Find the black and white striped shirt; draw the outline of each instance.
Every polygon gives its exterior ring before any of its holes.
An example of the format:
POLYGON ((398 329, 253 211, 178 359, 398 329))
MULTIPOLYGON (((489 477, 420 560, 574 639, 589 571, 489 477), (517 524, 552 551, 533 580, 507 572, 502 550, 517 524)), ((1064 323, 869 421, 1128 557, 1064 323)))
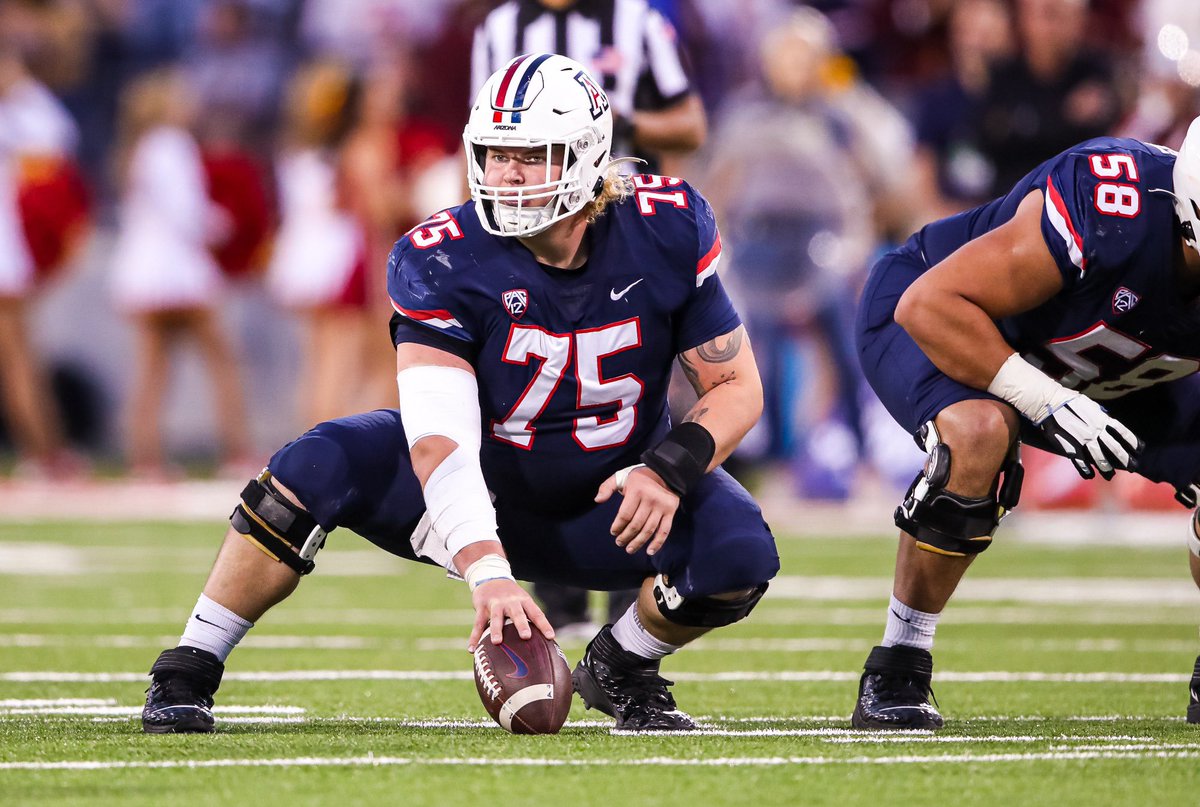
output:
MULTIPOLYGON (((627 117, 635 110, 658 110, 673 106, 693 91, 681 60, 674 27, 644 0, 581 0, 562 12, 553 11, 536 0, 510 0, 492 11, 476 30, 473 42, 471 96, 473 100, 488 77, 521 53, 550 52, 565 55, 585 65, 602 84, 616 113, 627 117)), ((616 142, 613 151, 617 154, 629 154, 631 144, 616 142)))

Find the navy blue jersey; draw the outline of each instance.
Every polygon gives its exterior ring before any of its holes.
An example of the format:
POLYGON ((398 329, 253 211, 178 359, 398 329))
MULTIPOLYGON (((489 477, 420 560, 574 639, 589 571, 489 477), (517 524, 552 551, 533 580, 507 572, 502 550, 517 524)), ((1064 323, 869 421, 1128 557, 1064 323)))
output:
POLYGON ((395 245, 389 261, 389 292, 399 317, 394 340, 436 345, 470 360, 480 387, 483 441, 481 456, 486 481, 497 496, 513 495, 530 508, 567 510, 590 504, 600 481, 631 462, 668 429, 667 390, 674 356, 734 329, 741 323, 715 273, 722 247, 711 208, 700 194, 678 178, 640 176, 629 199, 613 205, 589 228, 590 250, 586 266, 569 272, 540 265, 518 239, 490 235, 479 224, 473 202, 441 213, 410 232, 395 245))
POLYGON ((1063 288, 1053 298, 1034 309, 998 322, 1004 337, 1031 362, 1067 386, 1098 400, 1115 398, 1140 389, 1195 373, 1200 367, 1200 318, 1194 305, 1183 299, 1178 288, 1181 239, 1170 192, 1175 153, 1168 149, 1130 139, 1104 138, 1091 139, 1037 166, 1005 196, 977 208, 929 225, 914 237, 927 267, 938 263, 962 245, 1011 219, 1023 198, 1033 191, 1043 195, 1042 235, 1062 274, 1063 288))

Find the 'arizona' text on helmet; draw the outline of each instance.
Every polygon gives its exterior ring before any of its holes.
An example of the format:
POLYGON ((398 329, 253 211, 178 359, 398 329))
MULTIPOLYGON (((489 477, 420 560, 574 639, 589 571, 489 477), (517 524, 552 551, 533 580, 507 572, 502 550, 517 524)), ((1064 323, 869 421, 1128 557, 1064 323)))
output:
POLYGON ((517 57, 490 77, 479 92, 463 136, 466 149, 468 185, 483 227, 493 234, 505 236, 532 236, 578 211, 600 194, 610 159, 613 121, 609 100, 602 89, 581 64, 563 56, 550 54, 528 54, 517 57), (485 157, 489 148, 546 148, 546 176, 541 183, 517 187, 485 184, 485 157), (563 166, 559 180, 551 179, 553 162, 563 166))

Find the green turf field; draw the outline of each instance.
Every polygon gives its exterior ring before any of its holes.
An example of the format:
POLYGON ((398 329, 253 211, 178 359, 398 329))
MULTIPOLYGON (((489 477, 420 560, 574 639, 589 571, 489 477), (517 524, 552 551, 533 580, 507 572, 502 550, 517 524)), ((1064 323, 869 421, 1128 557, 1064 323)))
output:
MULTIPOLYGON (((1197 653, 1200 600, 1187 575, 1185 549, 1073 548, 999 542, 976 566, 939 628, 935 688, 948 728, 935 734, 883 735, 851 731, 848 720, 861 662, 880 636, 895 546, 891 538, 780 539, 784 574, 749 621, 711 635, 663 665, 682 707, 703 720, 701 736, 614 737, 606 720, 576 704, 564 732, 554 737, 511 737, 489 722, 475 694, 465 643, 470 616, 465 588, 430 569, 393 560, 353 536, 337 534, 297 594, 262 621, 232 657, 218 699, 219 733, 208 736, 145 736, 138 721, 148 668, 161 648, 174 644, 225 528, 214 524, 0 524, 0 804, 241 805, 356 804, 796 805, 1195 805, 1200 799, 1200 727, 1184 723, 1188 677, 1197 653)), ((567 656, 576 661, 583 645, 566 643, 567 656)))

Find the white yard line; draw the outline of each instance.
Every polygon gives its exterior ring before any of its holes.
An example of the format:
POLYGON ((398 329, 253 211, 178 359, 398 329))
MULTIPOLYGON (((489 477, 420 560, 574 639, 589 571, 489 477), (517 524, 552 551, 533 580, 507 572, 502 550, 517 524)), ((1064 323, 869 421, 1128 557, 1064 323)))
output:
POLYGON ((973 764, 1095 760, 1188 760, 1200 758, 1200 750, 1164 746, 1135 750, 1080 750, 1015 753, 830 757, 824 756, 748 757, 693 758, 689 757, 658 757, 623 759, 603 758, 579 759, 480 757, 476 758, 429 758, 374 756, 348 757, 303 757, 266 759, 156 760, 134 761, 20 761, 0 762, 0 770, 61 770, 84 771, 152 769, 189 769, 255 767, 259 768, 334 767, 407 767, 411 766, 494 767, 775 767, 940 764, 973 764))
MULTIPOLYGON (((1124 683, 1147 684, 1188 682, 1191 674, 1159 673, 1069 672, 1063 673, 994 671, 972 672, 938 671, 937 678, 943 682, 990 683, 1124 683)), ((358 681, 381 680, 410 681, 445 681, 472 680, 471 670, 287 670, 283 671, 235 671, 224 674, 224 681, 358 681)), ((712 673, 673 671, 669 674, 674 680, 705 683, 722 682, 751 682, 814 683, 858 681, 861 672, 824 670, 820 671, 731 671, 712 673)), ((148 673, 118 672, 19 671, 0 673, 0 681, 18 683, 110 683, 143 682, 148 679, 148 673)))

